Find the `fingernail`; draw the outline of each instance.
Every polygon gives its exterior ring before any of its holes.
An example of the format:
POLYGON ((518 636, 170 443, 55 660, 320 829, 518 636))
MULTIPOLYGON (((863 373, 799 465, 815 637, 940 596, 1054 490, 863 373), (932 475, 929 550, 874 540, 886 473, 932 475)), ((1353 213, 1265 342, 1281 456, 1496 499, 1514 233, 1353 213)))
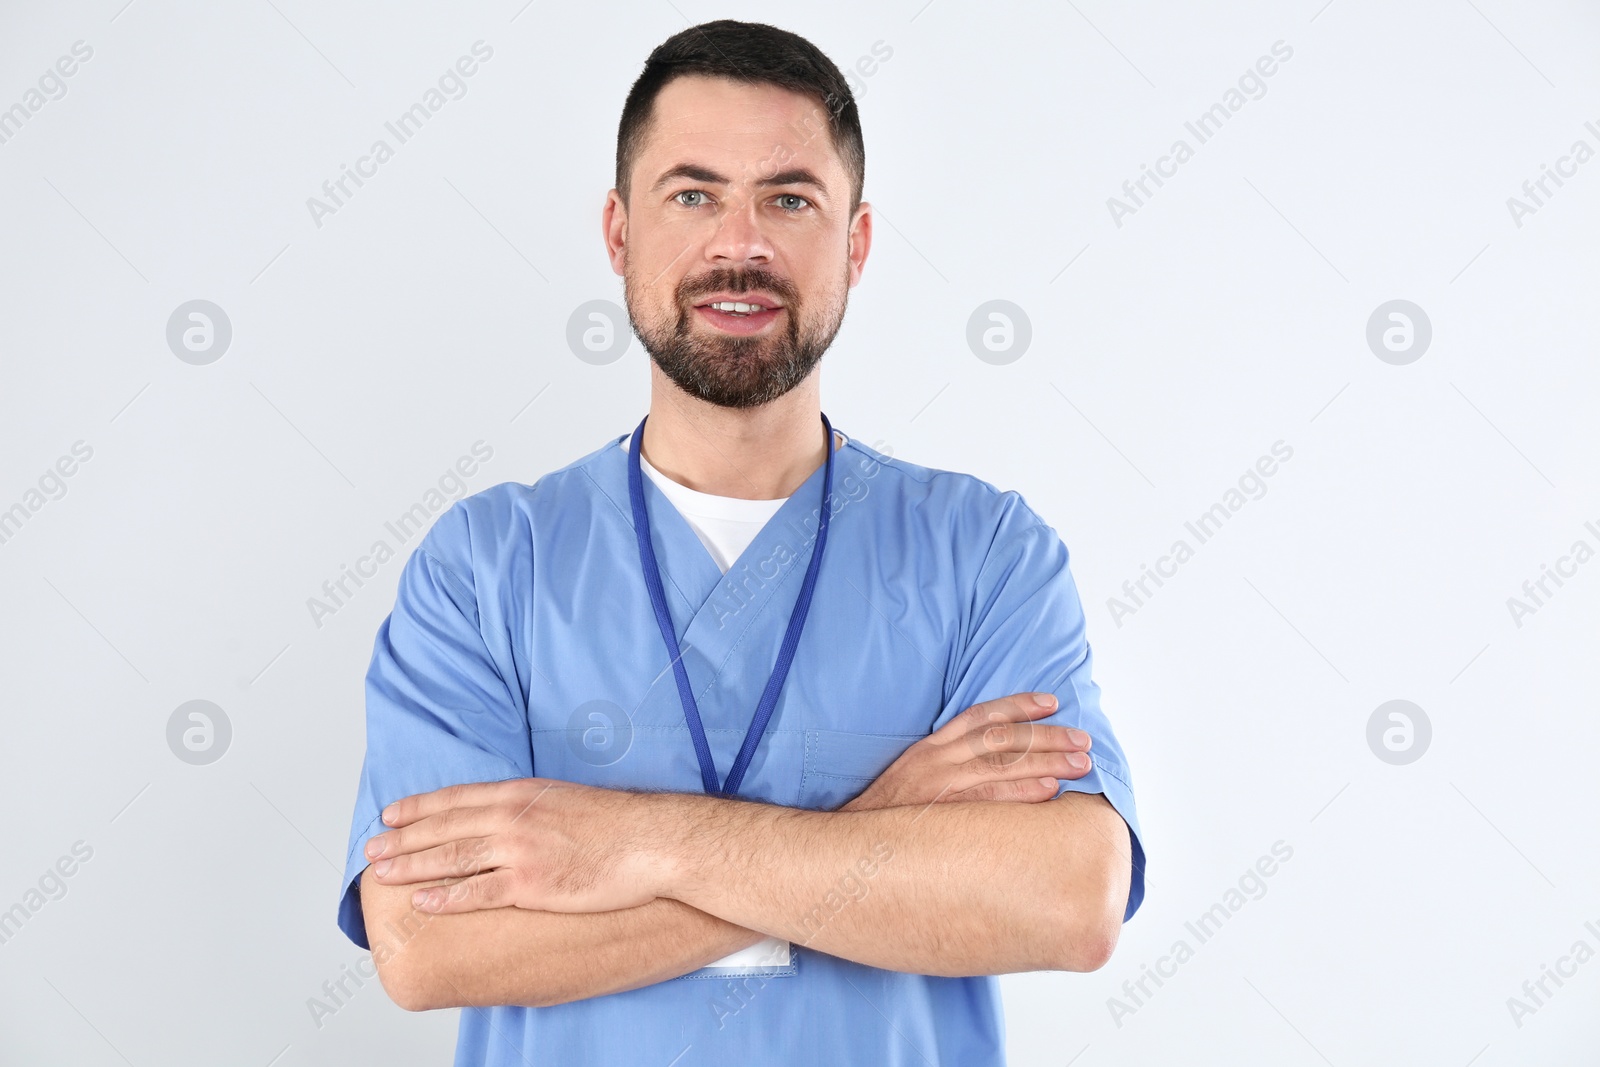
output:
POLYGON ((1046 708, 1055 706, 1056 701, 1054 694, 1043 693, 1034 693, 1034 699, 1037 706, 1046 708))
POLYGON ((381 818, 387 824, 392 824, 396 815, 397 805, 390 805, 383 810, 381 818))
POLYGON ((381 836, 370 839, 364 850, 366 855, 370 859, 374 859, 383 854, 386 844, 385 840, 381 836))
POLYGON ((415 893, 413 897, 413 907, 420 910, 431 908, 431 904, 433 899, 433 894, 427 890, 422 890, 415 893))
POLYGON ((377 862, 374 866, 374 872, 380 878, 386 876, 392 865, 392 860, 385 859, 377 862))
POLYGON ((1087 755, 1080 753, 1070 753, 1067 758, 1068 763, 1076 770, 1084 770, 1088 768, 1089 762, 1087 755))
POLYGON ((1086 732, 1075 728, 1068 728, 1068 737, 1075 745, 1082 746, 1088 746, 1090 739, 1086 732))
POLYGON ((1038 780, 1042 785, 1051 788, 1055 788, 1059 784, 1057 779, 1050 777, 1042 777, 1038 780))

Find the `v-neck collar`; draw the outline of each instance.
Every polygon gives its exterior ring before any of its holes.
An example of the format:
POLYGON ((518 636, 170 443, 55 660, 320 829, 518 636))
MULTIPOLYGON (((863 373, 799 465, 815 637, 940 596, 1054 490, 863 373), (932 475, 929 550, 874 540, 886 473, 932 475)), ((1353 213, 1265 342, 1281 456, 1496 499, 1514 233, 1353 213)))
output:
MULTIPOLYGON (((724 574, 693 530, 650 478, 643 479, 646 513, 673 628, 717 768, 731 768, 739 742, 758 703, 771 666, 780 654, 786 621, 796 602, 815 546, 825 465, 819 465, 781 506, 724 574)), ((637 585, 642 596, 644 583, 634 539, 627 453, 616 438, 583 462, 585 471, 630 532, 626 545, 608 565, 619 569, 620 581, 637 585)), ((852 529, 866 520, 867 503, 841 509, 848 477, 846 470, 863 458, 885 463, 887 458, 841 433, 846 443, 835 450, 834 515, 830 518, 829 545, 819 576, 817 625, 826 629, 828 557, 850 552, 852 529), (841 455, 847 448, 860 455, 841 455)), ((671 694, 673 672, 662 647, 663 669, 651 687, 671 694)), ((781 699, 768 728, 769 733, 783 731, 786 705, 781 699)), ((747 781, 758 777, 767 754, 763 745, 749 765, 747 781)))
MULTIPOLYGON (((753 567, 771 562, 761 573, 766 594, 756 598, 765 603, 778 586, 788 586, 792 575, 795 589, 809 559, 821 505, 821 493, 825 464, 820 464, 783 503, 729 567, 725 575, 693 529, 651 478, 644 479, 646 509, 665 587, 678 595, 667 599, 681 638, 687 636, 688 627, 709 608, 717 588, 725 579, 734 584, 753 567), (786 543, 791 547, 786 560, 773 559, 774 553, 786 543)), ((632 527, 627 488, 629 455, 626 447, 630 434, 615 439, 606 447, 593 475, 632 527)), ((836 431, 845 442, 835 449, 836 493, 840 454, 850 445, 849 435, 836 431)), ((751 621, 762 612, 748 612, 751 621)))

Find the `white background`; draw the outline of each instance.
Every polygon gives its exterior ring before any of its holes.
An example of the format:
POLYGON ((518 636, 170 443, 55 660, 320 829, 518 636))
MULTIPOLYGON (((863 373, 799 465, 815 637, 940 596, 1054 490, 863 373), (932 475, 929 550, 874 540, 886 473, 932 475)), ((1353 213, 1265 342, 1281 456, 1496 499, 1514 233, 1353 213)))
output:
POLYGON ((480 438, 495 449, 467 489, 534 479, 635 426, 648 397, 642 349, 597 367, 567 347, 567 318, 587 300, 623 300, 598 229, 622 99, 651 47, 686 25, 724 16, 766 18, 812 39, 841 66, 892 49, 858 85, 878 239, 824 373, 824 409, 841 430, 902 458, 1019 489, 1070 546, 1108 712, 1129 755, 1149 857, 1148 898, 1103 971, 1003 978, 1014 1064, 1591 1064, 1600 1030, 1600 960, 1590 960, 1519 1024, 1506 1003, 1581 940, 1600 952, 1595 674, 1600 562, 1589 561, 1518 625, 1506 602, 1581 539, 1600 549, 1595 306, 1600 161, 1587 162, 1518 226, 1506 202, 1581 139, 1600 150, 1600 18, 1592 4, 1491 1, 1178 4, 824 3, 781 9, 688 3, 321 5, 299 0, 5 5, 0 20, 0 109, 15 104, 80 39, 94 54, 0 149, 0 509, 13 506, 80 439, 94 454, 0 549, 3 847, 0 910, 18 903, 78 840, 94 853, 0 950, 0 1061, 23 1064, 450 1062, 457 1013, 405 1014, 372 982, 318 1027, 306 1002, 361 957, 333 923, 362 742, 362 682, 376 628, 392 604, 398 558, 318 627, 305 605, 480 438), (480 38, 494 57, 334 215, 315 225, 306 204, 480 38), (1279 440, 1294 456, 1135 613, 1116 620, 1107 605, 1279 440), (191 767, 167 749, 167 718, 193 698, 221 705, 234 732, 223 760, 191 767), (969 315, 992 298, 1015 302, 1032 322, 1030 348, 1004 366, 978 359, 965 341, 969 315), (167 347, 167 317, 193 298, 223 307, 234 335, 222 359, 195 367, 167 347), (1407 366, 1380 361, 1365 341, 1368 316, 1394 298, 1425 309, 1433 343, 1407 366), (1433 736, 1420 760, 1391 766, 1368 747, 1368 718, 1393 698, 1421 706, 1433 736), (1294 53, 1205 145, 1184 130, 1280 40, 1294 53), (1185 930, 1281 840, 1294 854, 1204 945, 1185 930), (1196 154, 1119 226, 1106 202, 1183 136, 1196 154), (1129 1015, 1108 1003, 1182 938, 1195 954, 1129 1015))

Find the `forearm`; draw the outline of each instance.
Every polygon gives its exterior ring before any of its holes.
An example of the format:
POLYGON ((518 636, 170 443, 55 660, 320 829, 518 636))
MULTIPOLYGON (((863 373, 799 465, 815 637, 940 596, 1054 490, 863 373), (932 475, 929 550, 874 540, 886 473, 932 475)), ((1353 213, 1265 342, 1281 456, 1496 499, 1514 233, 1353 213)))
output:
POLYGON ((1128 890, 1127 827, 1101 795, 1070 793, 1041 805, 958 803, 845 812, 818 812, 694 796, 677 797, 667 815, 681 827, 663 844, 667 884, 662 894, 736 924, 865 964, 904 972, 956 976, 1047 969, 1091 970, 1101 965, 1114 944, 1128 890))
MULTIPOLYGON (((680 901, 660 898, 642 906, 618 911, 570 914, 505 907, 457 914, 436 914, 413 909, 410 900, 418 885, 386 886, 375 882, 369 868, 361 877, 362 902, 369 940, 382 982, 392 999, 409 1010, 467 1006, 547 1006, 641 987, 688 973, 760 940, 763 935, 710 915, 680 901)), ((449 884, 458 878, 419 883, 423 885, 449 884)))

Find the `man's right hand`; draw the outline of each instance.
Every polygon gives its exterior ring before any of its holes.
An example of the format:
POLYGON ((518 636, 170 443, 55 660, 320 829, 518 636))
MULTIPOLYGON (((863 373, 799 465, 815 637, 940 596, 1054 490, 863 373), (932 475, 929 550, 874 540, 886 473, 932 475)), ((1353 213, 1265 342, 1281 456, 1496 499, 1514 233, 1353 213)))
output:
POLYGON ((1075 728, 1033 723, 1057 711, 1057 699, 1051 694, 1037 694, 1047 702, 1040 705, 1032 692, 991 700, 966 709, 930 735, 909 746, 864 792, 837 810, 852 811, 941 802, 994 800, 1034 803, 1053 799, 1059 790, 1058 779, 1080 779, 1091 767, 1089 734, 1075 728))

